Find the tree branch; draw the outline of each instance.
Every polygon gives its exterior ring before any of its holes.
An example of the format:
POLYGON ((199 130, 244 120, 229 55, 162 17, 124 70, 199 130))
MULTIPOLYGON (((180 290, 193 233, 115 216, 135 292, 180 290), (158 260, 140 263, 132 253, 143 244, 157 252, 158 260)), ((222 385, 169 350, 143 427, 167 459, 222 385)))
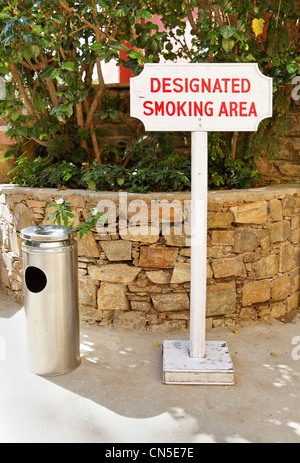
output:
POLYGON ((231 160, 232 162, 235 161, 236 157, 237 143, 239 135, 238 132, 234 132, 232 139, 231 156, 231 160))
MULTIPOLYGON (((94 152, 95 156, 95 160, 99 163, 101 163, 101 156, 97 139, 96 135, 93 121, 91 120, 89 124, 89 128, 91 132, 91 136, 94 152)), ((84 104, 86 113, 89 113, 90 109, 89 109, 87 100, 84 100, 84 104)))
MULTIPOLYGON (((83 110, 82 106, 82 102, 78 102, 80 103, 76 104, 76 111, 77 125, 79 129, 83 129, 84 127, 83 110)), ((82 138, 80 140, 80 146, 86 150, 88 152, 89 152, 88 148, 88 144, 86 139, 82 138)))
POLYGON ((82 102, 80 102, 76 104, 76 108, 77 124, 80 129, 83 129, 84 125, 83 117, 82 102))
POLYGON ((97 139, 94 127, 94 124, 92 124, 91 129, 91 137, 93 145, 95 156, 95 160, 99 163, 101 163, 101 156, 97 139))
POLYGON ((34 109, 32 104, 27 95, 19 73, 14 63, 9 63, 8 66, 18 86, 20 92, 24 100, 26 106, 28 110, 31 115, 35 115, 34 109))
POLYGON ((37 139, 33 137, 26 137, 30 140, 33 140, 38 144, 42 146, 47 147, 47 143, 44 141, 37 139))
POLYGON ((50 77, 49 79, 46 79, 46 82, 51 100, 54 107, 58 107, 59 106, 57 94, 56 96, 56 89, 53 81, 50 77))
POLYGON ((85 129, 88 130, 90 129, 91 123, 95 112, 99 103, 101 102, 101 98, 105 90, 105 84, 99 84, 99 88, 98 89, 91 105, 88 111, 87 112, 87 118, 85 124, 85 129))
POLYGON ((184 0, 185 8, 190 24, 192 28, 195 32, 198 32, 198 27, 195 21, 194 20, 193 15, 192 13, 193 9, 190 4, 189 1, 190 0, 184 0))

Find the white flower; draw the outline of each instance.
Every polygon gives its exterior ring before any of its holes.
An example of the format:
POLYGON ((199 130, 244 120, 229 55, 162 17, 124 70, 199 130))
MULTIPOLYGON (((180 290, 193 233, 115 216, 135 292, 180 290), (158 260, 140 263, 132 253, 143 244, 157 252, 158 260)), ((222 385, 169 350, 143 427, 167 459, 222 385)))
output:
POLYGON ((64 204, 64 197, 59 198, 61 199, 56 200, 56 204, 59 205, 60 205, 64 204))
POLYGON ((95 216, 93 217, 97 216, 98 212, 96 209, 92 209, 91 212, 92 216, 95 216))

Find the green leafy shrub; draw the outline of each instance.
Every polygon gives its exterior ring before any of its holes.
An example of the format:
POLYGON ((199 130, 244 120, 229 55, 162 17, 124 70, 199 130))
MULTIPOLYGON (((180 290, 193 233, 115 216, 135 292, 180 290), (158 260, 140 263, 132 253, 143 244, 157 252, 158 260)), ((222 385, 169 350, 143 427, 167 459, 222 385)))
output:
POLYGON ((13 175, 13 183, 23 186, 47 188, 58 188, 62 187, 71 188, 82 188, 80 169, 73 163, 65 161, 54 163, 49 166, 41 156, 34 159, 28 157, 27 153, 23 153, 15 162, 17 165, 11 172, 13 175))
POLYGON ((232 133, 224 136, 227 148, 223 144, 223 134, 211 144, 209 166, 209 188, 240 188, 251 186, 257 180, 252 155, 268 155, 276 153, 286 126, 287 116, 293 103, 291 96, 291 81, 300 74, 299 0, 168 0, 128 0, 116 1, 56 0, 22 1, 0 0, 0 77, 5 79, 5 98, 0 100, 0 116, 8 126, 7 136, 16 139, 20 151, 28 140, 35 147, 34 160, 19 159, 14 173, 17 183, 34 186, 61 186, 83 188, 137 191, 190 189, 190 166, 187 160, 178 157, 168 144, 154 143, 152 154, 147 146, 137 144, 126 152, 126 158, 122 158, 123 145, 121 149, 105 144, 103 127, 109 121, 123 120, 132 130, 132 144, 140 132, 140 122, 127 119, 126 98, 111 98, 102 71, 101 62, 115 60, 138 75, 143 69, 145 63, 157 63, 162 60, 174 62, 183 58, 192 63, 246 63, 257 62, 262 73, 274 79, 274 117, 261 123, 257 133, 232 133), (189 28, 192 36, 191 41, 184 35, 189 28), (157 17, 161 18, 163 29, 156 24, 157 17))
MULTIPOLYGON (((100 164, 96 162, 91 163, 75 164, 65 160, 48 165, 43 158, 39 157, 33 160, 27 157, 25 153, 16 160, 17 165, 13 172, 13 183, 31 187, 58 188, 63 187, 85 189, 97 191, 126 191, 134 193, 145 193, 149 191, 188 191, 191 187, 191 160, 176 154, 169 135, 161 136, 152 135, 137 140, 136 144, 131 149, 127 148, 124 153, 124 157, 129 157, 130 161, 128 167, 113 165, 100 164)), ((251 188, 258 179, 253 158, 240 157, 235 160, 231 161, 227 143, 222 134, 209 134, 209 163, 208 167, 209 175, 208 181, 209 189, 230 188, 251 188)))
POLYGON ((237 159, 233 160, 231 158, 231 152, 225 136, 224 134, 216 133, 209 133, 209 142, 208 181, 209 189, 218 189, 222 188, 235 189, 241 189, 253 187, 255 183, 261 180, 257 171, 253 156, 248 154, 241 149, 242 154, 237 159))

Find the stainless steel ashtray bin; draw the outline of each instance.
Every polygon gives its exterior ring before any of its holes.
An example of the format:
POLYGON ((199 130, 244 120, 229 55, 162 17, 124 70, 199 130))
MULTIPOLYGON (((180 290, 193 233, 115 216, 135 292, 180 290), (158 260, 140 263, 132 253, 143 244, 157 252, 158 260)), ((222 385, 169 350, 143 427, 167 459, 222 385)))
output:
POLYGON ((24 294, 26 321, 28 352, 30 370, 37 375, 46 376, 53 376, 66 374, 77 368, 80 364, 80 331, 78 293, 78 248, 75 230, 69 227, 51 225, 26 228, 21 231, 24 274, 24 294))

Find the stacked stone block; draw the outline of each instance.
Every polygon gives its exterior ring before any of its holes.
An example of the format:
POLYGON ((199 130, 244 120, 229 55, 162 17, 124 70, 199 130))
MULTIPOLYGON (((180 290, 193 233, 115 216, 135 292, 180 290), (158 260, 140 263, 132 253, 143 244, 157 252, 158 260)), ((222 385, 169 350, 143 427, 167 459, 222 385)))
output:
MULTIPOLYGON (((125 215, 119 200, 118 193, 19 188, 15 186, 0 186, 0 269, 1 283, 13 296, 22 302, 23 294, 22 261, 20 230, 30 225, 49 224, 47 217, 50 212, 46 207, 62 196, 71 204, 78 223, 86 218, 89 210, 105 199, 115 204, 116 210, 115 233, 93 233, 79 242, 80 307, 82 320, 93 324, 108 325, 130 329, 174 331, 188 329, 190 309, 190 260, 191 252, 187 230, 181 224, 189 213, 190 193, 170 193, 128 194, 128 203, 147 205, 140 217, 141 235, 136 235, 124 225, 124 216, 129 222, 134 214, 134 208, 129 208, 125 215), (160 216, 150 228, 151 204, 162 201, 170 204, 175 201, 182 205, 183 214, 178 216, 174 210, 170 209, 170 231, 160 216), (185 233, 175 234, 177 229, 182 229, 185 233)), ((208 203, 207 254, 207 328, 237 326, 244 323, 281 317, 299 308, 300 230, 299 212, 300 208, 300 190, 298 185, 279 185, 260 189, 233 191, 209 192, 208 203)))

